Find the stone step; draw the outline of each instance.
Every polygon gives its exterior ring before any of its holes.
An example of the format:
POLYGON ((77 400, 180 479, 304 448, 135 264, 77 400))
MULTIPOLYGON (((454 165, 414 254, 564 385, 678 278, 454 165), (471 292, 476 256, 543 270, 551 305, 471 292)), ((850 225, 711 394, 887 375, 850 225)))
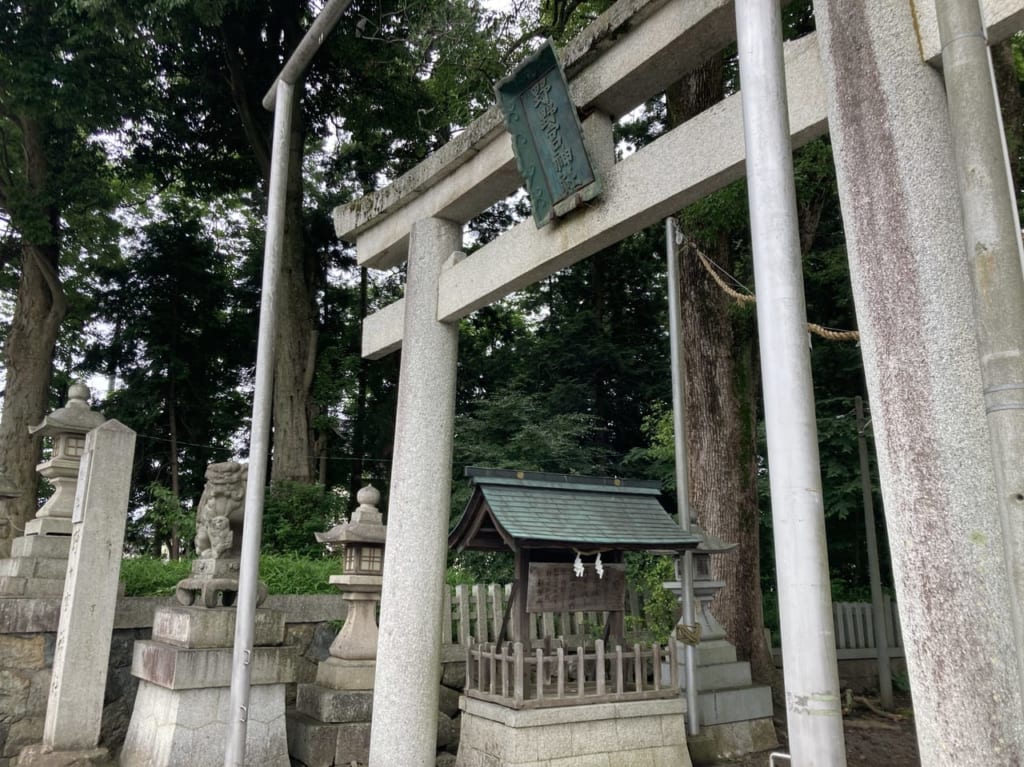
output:
MULTIPOLYGON (((746 687, 752 685, 752 679, 749 662, 743 661, 737 661, 732 663, 717 664, 709 666, 698 666, 696 670, 698 690, 706 691, 707 690, 746 687)), ((680 663, 679 676, 681 689, 686 689, 685 666, 680 663)), ((668 676, 667 665, 663 664, 663 681, 667 682, 668 676)))
POLYGON ((0 596, 24 596, 25 588, 27 579, 20 577, 4 576, 0 576, 0 596))
POLYGON ((769 718, 773 716, 773 706, 770 686, 747 686, 737 688, 714 690, 698 693, 698 705, 701 717, 700 722, 702 726, 769 718))
MULTIPOLYGON (((703 642, 697 646, 697 666, 710 666, 720 664, 732 663, 737 661, 736 647, 724 640, 713 640, 709 642, 703 642)), ((680 650, 680 658, 682 658, 682 653, 680 650)))

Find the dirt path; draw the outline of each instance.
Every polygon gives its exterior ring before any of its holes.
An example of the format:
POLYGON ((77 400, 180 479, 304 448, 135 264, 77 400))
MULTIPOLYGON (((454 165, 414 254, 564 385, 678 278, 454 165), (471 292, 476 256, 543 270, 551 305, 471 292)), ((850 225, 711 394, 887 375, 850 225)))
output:
MULTIPOLYGON (((848 767, 921 767, 912 717, 907 717, 897 723, 868 712, 859 711, 843 718, 848 767)), ((740 759, 724 763, 733 767, 765 767, 772 751, 766 751, 747 755, 740 759)), ((788 760, 776 759, 777 767, 789 767, 788 760)), ((776 750, 785 753, 787 749, 783 746, 776 750)))

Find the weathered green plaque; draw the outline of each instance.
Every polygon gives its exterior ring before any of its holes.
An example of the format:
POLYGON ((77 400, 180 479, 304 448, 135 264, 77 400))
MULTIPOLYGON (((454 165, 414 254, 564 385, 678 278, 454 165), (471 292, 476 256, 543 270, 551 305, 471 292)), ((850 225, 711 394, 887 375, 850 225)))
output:
POLYGON ((547 40, 537 53, 527 59, 509 76, 495 86, 496 95, 510 133, 518 167, 529 193, 536 225, 540 227, 599 195, 601 186, 586 151, 577 111, 569 95, 567 83, 551 43, 547 40))

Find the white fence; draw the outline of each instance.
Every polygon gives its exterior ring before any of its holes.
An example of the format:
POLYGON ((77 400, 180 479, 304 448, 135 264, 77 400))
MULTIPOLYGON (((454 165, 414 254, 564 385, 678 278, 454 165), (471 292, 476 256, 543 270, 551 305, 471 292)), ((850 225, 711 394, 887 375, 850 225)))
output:
MULTIPOLYGON (((833 620, 838 660, 874 659, 878 657, 876 642, 874 617, 871 603, 863 602, 835 602, 833 606, 833 620)), ((888 652, 889 658, 901 658, 905 655, 899 621, 897 605, 889 596, 883 596, 883 606, 888 652)), ((772 652, 776 659, 781 658, 781 648, 773 647, 772 652)))

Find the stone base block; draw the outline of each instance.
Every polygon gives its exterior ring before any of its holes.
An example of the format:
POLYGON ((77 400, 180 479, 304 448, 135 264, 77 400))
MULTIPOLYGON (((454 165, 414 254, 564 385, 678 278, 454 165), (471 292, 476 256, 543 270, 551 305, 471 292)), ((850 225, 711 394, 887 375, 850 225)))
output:
POLYGON ((31 598, 41 598, 62 597, 65 583, 63 577, 58 579, 40 578, 31 578, 19 576, 0 576, 0 596, 7 596, 31 598))
MULTIPOLYGON (((231 682, 233 651, 229 648, 199 649, 185 649, 150 640, 139 640, 134 643, 132 673, 134 677, 174 690, 219 687, 229 687, 231 682)), ((254 647, 250 659, 251 684, 266 685, 292 683, 296 679, 297 647, 254 647)))
POLYGON ((18 762, 21 767, 111 767, 115 764, 106 748, 71 751, 54 751, 48 746, 40 744, 26 747, 21 751, 18 762))
POLYGON ((70 536, 72 532, 72 522, 70 517, 37 517, 26 522, 24 531, 26 537, 35 535, 44 536, 70 536))
POLYGON ((0 560, 0 576, 10 576, 30 578, 59 579, 64 580, 69 560, 65 559, 34 557, 17 557, 0 560))
MULTIPOLYGON (((152 636, 154 640, 182 648, 229 648, 233 646, 236 610, 232 608, 213 608, 174 606, 160 607, 155 613, 152 636)), ((282 645, 285 634, 285 616, 283 612, 260 608, 255 614, 255 630, 253 643, 256 647, 282 645)))
POLYGON ((289 753, 294 760, 307 767, 330 767, 334 765, 347 765, 353 762, 365 764, 369 759, 370 722, 330 723, 320 722, 294 709, 289 711, 287 720, 289 753))
POLYGON ((457 767, 628 767, 635 765, 647 767, 691 767, 691 762, 685 738, 685 701, 681 699, 625 702, 516 711, 494 704, 463 697, 461 703, 463 713, 457 767))
POLYGON ((40 557, 54 559, 61 559, 67 562, 70 552, 70 536, 42 535, 16 537, 12 543, 11 558, 26 557, 40 557))
POLYGON ((777 747, 778 743, 774 724, 771 718, 760 719, 701 727, 700 736, 689 740, 689 750, 695 766, 720 764, 723 760, 730 760, 749 753, 771 749, 777 747))
POLYGON ((771 719, 773 715, 773 704, 770 686, 751 686, 738 688, 702 691, 698 693, 698 701, 701 725, 715 725, 767 718, 771 719))
MULTIPOLYGON (((226 687, 188 690, 172 690, 141 680, 132 717, 120 758, 121 767, 223 767, 230 728, 229 723, 238 713, 231 710, 230 689, 226 687)), ((256 685, 251 688, 246 737, 246 763, 263 767, 289 767, 289 762, 285 718, 285 684, 256 685)))
POLYGON ((376 661, 368 660, 346 660, 331 657, 319 663, 316 676, 316 683, 321 686, 338 690, 372 690, 374 685, 376 661))
POLYGON ((303 684, 298 686, 296 702, 296 707, 298 711, 320 722, 331 723, 369 722, 371 718, 373 699, 373 691, 345 691, 327 688, 316 684, 303 684))

